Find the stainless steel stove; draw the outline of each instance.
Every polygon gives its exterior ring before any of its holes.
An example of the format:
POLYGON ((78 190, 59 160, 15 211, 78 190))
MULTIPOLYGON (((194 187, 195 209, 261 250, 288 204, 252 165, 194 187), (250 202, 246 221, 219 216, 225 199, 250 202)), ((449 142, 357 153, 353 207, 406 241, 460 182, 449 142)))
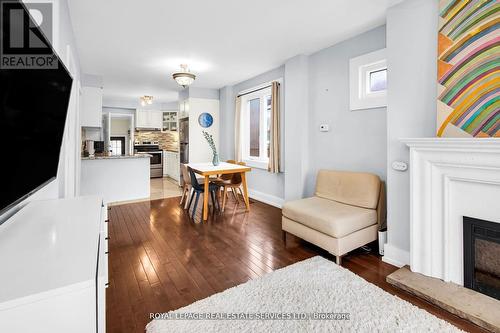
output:
POLYGON ((134 150, 135 154, 147 154, 151 155, 150 160, 150 178, 158 178, 163 177, 163 152, 160 148, 158 142, 153 142, 145 141, 141 143, 134 143, 134 150))

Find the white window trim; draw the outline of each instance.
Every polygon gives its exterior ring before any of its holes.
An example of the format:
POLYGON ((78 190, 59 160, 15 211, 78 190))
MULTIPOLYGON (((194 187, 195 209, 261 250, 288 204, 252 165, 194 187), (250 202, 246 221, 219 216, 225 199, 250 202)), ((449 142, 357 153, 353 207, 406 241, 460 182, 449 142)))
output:
MULTIPOLYGON (((248 102, 255 98, 260 98, 261 102, 260 123, 261 129, 260 133, 261 137, 267 137, 262 133, 267 133, 266 112, 261 112, 265 110, 265 101, 262 97, 271 94, 271 87, 263 89, 241 96, 242 120, 242 124, 249 124, 250 120, 250 115, 248 102)), ((248 131, 250 126, 241 126, 241 138, 242 136, 241 145, 242 161, 251 167, 268 170, 269 158, 258 158, 249 156, 248 152, 249 150, 249 143, 247 139, 249 135, 248 131)), ((266 140, 260 140, 260 144, 259 151, 267 151, 266 140)), ((259 89, 259 86, 249 90, 259 89)))
POLYGON ((376 51, 354 58, 350 59, 349 63, 350 69, 350 109, 351 111, 375 108, 386 107, 387 105, 387 90, 376 92, 371 92, 368 90, 369 78, 370 73, 378 70, 387 69, 386 53, 386 49, 376 51))

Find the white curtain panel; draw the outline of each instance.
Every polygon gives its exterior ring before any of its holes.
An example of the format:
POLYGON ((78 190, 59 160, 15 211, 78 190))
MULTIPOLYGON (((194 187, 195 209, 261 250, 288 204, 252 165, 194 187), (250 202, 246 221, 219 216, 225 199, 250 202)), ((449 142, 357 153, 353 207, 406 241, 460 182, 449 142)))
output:
POLYGON ((269 164, 268 168, 269 172, 274 173, 280 173, 280 158, 281 155, 280 138, 280 84, 275 81, 272 84, 271 106, 271 110, 270 139, 270 149, 269 164))

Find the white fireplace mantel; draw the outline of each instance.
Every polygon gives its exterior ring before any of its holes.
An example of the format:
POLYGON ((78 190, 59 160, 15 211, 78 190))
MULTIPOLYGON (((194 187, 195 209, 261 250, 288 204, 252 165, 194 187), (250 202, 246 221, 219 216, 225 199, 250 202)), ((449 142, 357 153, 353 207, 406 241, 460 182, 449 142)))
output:
POLYGON ((463 285, 463 216, 469 216, 500 223, 500 139, 488 138, 409 138, 400 140, 410 147, 410 263, 411 271, 463 285))

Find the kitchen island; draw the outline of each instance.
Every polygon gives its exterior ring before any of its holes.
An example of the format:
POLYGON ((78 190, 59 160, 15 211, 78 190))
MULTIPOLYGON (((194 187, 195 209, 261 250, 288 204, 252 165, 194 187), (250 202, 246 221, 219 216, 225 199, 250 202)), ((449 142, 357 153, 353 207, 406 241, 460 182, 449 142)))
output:
POLYGON ((82 157, 81 170, 81 195, 100 195, 103 199, 105 203, 113 203, 123 201, 146 199, 150 197, 150 155, 146 154, 138 154, 136 155, 102 156, 88 157, 82 157))

